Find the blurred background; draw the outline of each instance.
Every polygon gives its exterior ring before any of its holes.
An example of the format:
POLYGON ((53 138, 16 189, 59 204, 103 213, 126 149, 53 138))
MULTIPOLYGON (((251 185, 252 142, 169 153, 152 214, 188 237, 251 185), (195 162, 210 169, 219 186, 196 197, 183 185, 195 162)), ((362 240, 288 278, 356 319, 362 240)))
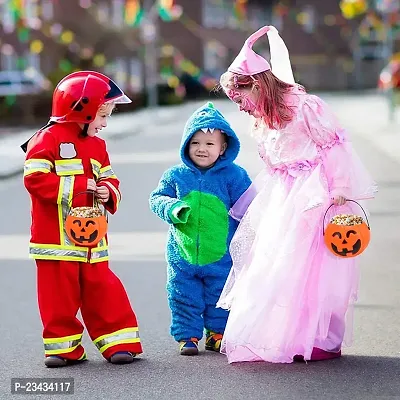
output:
MULTIPOLYGON (((373 89, 384 90, 392 115, 396 102, 396 90, 400 85, 400 23, 399 0, 154 0, 0 0, 0 125, 7 126, 24 124, 37 126, 49 117, 52 92, 59 79, 76 70, 91 69, 110 75, 130 96, 134 101, 131 107, 123 107, 120 111, 131 111, 135 109, 182 103, 192 99, 207 97, 221 75, 239 51, 247 36, 265 24, 271 24, 277 27, 289 48, 296 80, 312 91, 343 91, 373 89)), ((259 40, 254 49, 268 58, 268 40, 259 40)))
MULTIPOLYGON (((109 219, 111 266, 123 281, 138 316, 145 354, 130 368, 115 369, 106 364, 85 332, 84 341, 90 361, 86 366, 71 367, 68 375, 76 378, 75 399, 178 400, 184 399, 249 400, 271 399, 354 400, 399 399, 400 383, 398 377, 400 350, 400 265, 399 260, 400 226, 400 56, 400 0, 36 0, 0 0, 0 262, 3 268, 0 283, 1 324, 0 329, 2 361, 0 365, 0 399, 10 399, 10 379, 14 377, 43 376, 43 349, 40 320, 36 303, 36 269, 28 257, 30 201, 22 180, 25 155, 20 146, 48 121, 51 111, 52 92, 59 80, 75 70, 90 69, 103 72, 113 78, 133 100, 132 104, 119 106, 100 135, 106 141, 114 171, 120 179, 123 199, 118 212, 109 219), (228 365, 225 357, 201 350, 201 357, 191 360, 178 356, 177 346, 169 334, 170 315, 165 292, 166 272, 164 252, 168 226, 152 214, 148 205, 149 194, 157 185, 163 171, 180 161, 179 149, 184 125, 196 108, 211 100, 224 115, 241 138, 241 150, 237 160, 253 179, 263 166, 254 139, 248 134, 252 121, 223 95, 213 92, 215 84, 240 50, 246 38, 260 27, 271 24, 276 25, 289 49, 296 80, 328 103, 348 132, 356 150, 379 186, 377 198, 367 204, 371 217, 371 243, 362 258, 360 291, 355 313, 355 342, 342 359, 320 364, 269 365, 265 363, 235 366, 228 365)), ((257 41, 254 49, 269 60, 269 41, 265 37, 257 41)), ((63 369, 46 372, 45 376, 64 377, 63 369)))

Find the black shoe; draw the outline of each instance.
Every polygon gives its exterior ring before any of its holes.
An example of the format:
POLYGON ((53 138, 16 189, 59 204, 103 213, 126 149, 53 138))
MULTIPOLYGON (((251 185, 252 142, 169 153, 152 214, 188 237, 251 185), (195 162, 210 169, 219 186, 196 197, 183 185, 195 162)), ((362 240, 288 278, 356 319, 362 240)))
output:
POLYGON ((81 363, 85 361, 87 361, 86 352, 80 359, 76 360, 72 360, 63 358, 64 357, 54 355, 46 357, 44 362, 47 368, 58 368, 81 363))
POLYGON ((111 356, 109 361, 113 364, 128 364, 133 362, 136 355, 137 354, 135 354, 128 352, 116 352, 111 356))

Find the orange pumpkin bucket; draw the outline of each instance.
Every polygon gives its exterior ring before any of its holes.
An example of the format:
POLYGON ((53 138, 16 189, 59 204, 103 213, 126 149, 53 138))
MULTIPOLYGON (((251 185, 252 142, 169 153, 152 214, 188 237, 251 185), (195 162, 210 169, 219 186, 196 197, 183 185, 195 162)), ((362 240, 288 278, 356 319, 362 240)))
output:
POLYGON ((356 203, 363 211, 365 217, 365 221, 361 216, 350 214, 340 214, 333 216, 325 229, 325 219, 328 211, 333 205, 329 206, 325 213, 323 221, 324 227, 324 241, 328 249, 336 256, 344 258, 349 258, 358 256, 366 249, 370 241, 370 227, 366 213, 360 204, 353 200, 348 200, 346 201, 356 203))
MULTIPOLYGON (((70 207, 65 223, 65 228, 68 238, 75 244, 79 246, 90 247, 94 247, 103 239, 107 232, 108 224, 105 212, 103 213, 99 206, 98 202, 95 198, 94 192, 90 191, 85 191, 79 193, 72 198, 74 198, 79 195, 85 193, 93 193, 93 199, 94 206, 90 207, 76 207, 74 208, 70 207)), ((71 204, 73 199, 71 199, 70 205, 71 204)))

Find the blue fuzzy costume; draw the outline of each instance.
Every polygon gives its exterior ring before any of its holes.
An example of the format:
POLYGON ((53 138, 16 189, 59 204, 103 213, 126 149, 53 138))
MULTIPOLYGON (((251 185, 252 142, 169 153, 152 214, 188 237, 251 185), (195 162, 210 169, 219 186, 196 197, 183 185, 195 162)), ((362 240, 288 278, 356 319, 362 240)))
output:
POLYGON ((223 334, 228 316, 228 311, 215 307, 230 270, 232 262, 229 252, 229 245, 238 223, 228 215, 228 211, 249 186, 251 181, 246 171, 234 163, 240 148, 240 143, 235 133, 223 116, 210 102, 193 113, 185 125, 180 151, 182 163, 165 171, 158 186, 150 195, 150 208, 159 217, 170 224, 167 248, 168 276, 167 288, 169 305, 172 313, 171 335, 178 341, 194 338, 202 339, 204 327, 210 331, 223 334), (227 137, 227 148, 212 167, 205 169, 198 168, 188 156, 188 144, 193 135, 203 128, 215 128, 225 133, 227 137))

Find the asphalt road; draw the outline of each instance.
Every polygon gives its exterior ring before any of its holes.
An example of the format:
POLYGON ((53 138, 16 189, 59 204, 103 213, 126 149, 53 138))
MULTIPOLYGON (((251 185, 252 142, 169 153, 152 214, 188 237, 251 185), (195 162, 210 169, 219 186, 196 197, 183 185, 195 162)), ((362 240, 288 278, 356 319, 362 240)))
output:
MULTIPOLYGON (((372 141, 360 136, 354 136, 355 146, 378 182, 380 191, 376 200, 370 203, 372 240, 362 259, 360 293, 355 313, 355 341, 353 346, 344 350, 342 359, 313 363, 297 363, 288 365, 253 363, 229 365, 223 355, 202 351, 199 357, 182 357, 178 355, 178 346, 169 335, 170 316, 165 293, 166 271, 164 253, 167 225, 155 217, 148 208, 148 195, 157 184, 163 170, 178 161, 178 150, 183 124, 191 111, 186 106, 175 121, 149 126, 136 136, 122 136, 108 143, 113 166, 122 183, 123 197, 119 212, 110 219, 111 267, 123 281, 138 317, 144 354, 131 365, 115 366, 104 361, 86 335, 84 342, 90 361, 82 365, 59 369, 45 369, 43 362, 42 328, 37 308, 36 295, 35 266, 27 257, 29 234, 29 200, 20 176, 0 183, 0 256, 2 269, 0 281, 1 322, 0 327, 0 400, 18 397, 10 392, 11 378, 70 377, 75 378, 75 394, 67 398, 82 399, 120 399, 167 400, 184 399, 246 400, 277 399, 281 400, 302 399, 348 399, 355 400, 378 399, 400 399, 399 369, 400 365, 400 292, 398 288, 400 277, 399 253, 400 235, 398 227, 400 223, 400 187, 399 164, 385 155, 372 141)), ((260 166, 253 140, 246 136, 248 124, 245 116, 239 116, 234 106, 224 101, 221 106, 242 138, 242 151, 238 160, 254 176, 260 166)), ((42 398, 34 395, 28 398, 42 398)))

